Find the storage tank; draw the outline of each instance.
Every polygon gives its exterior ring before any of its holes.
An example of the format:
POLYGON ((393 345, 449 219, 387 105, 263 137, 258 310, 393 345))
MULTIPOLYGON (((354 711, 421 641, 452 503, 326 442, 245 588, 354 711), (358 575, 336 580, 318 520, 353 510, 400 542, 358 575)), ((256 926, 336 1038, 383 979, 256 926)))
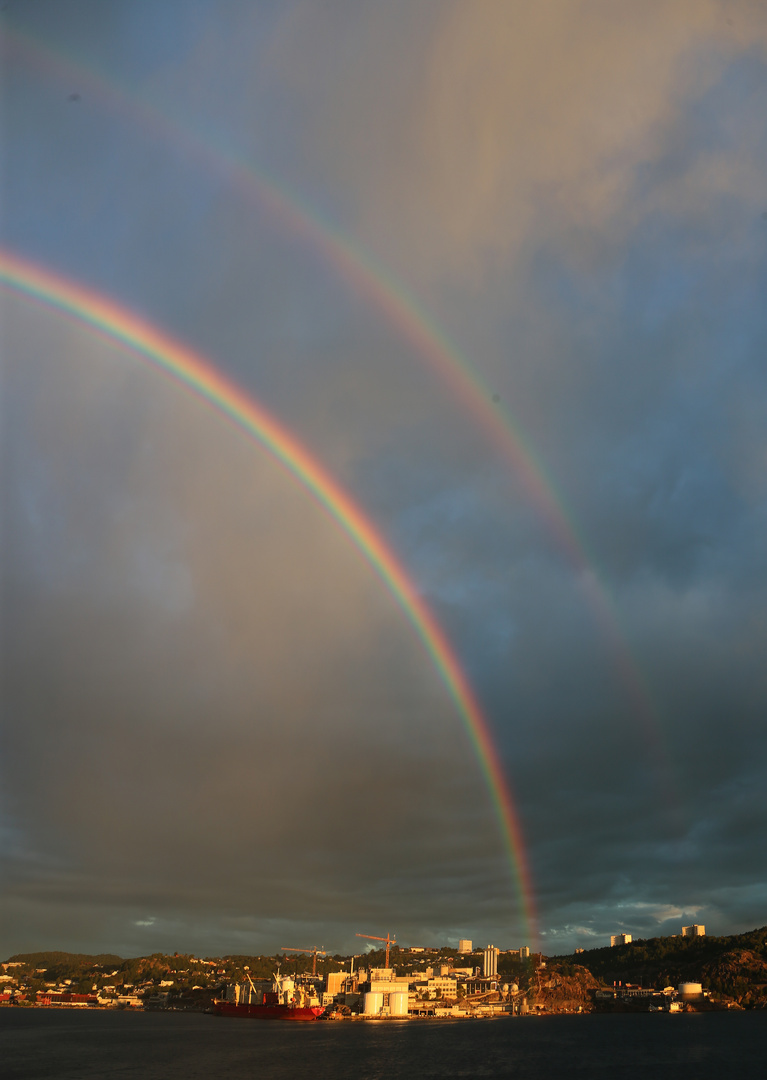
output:
POLYGON ((408 992, 395 992, 390 994, 389 999, 389 1008, 390 1016, 406 1016, 408 1013, 408 992))
POLYGON ((702 997, 703 995, 702 984, 693 982, 681 982, 678 987, 679 996, 685 1000, 689 1000, 702 997))
POLYGON ((369 1016, 375 1016, 380 1015, 383 1005, 383 994, 379 992, 367 992, 364 996, 364 1015, 369 1016))

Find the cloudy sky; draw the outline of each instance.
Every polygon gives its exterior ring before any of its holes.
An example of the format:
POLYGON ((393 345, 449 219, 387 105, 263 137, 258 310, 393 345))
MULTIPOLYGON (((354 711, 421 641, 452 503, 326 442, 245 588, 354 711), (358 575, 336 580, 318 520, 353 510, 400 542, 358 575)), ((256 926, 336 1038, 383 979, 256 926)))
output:
POLYGON ((354 933, 395 934, 401 944, 540 943, 550 953, 605 944, 614 931, 654 937, 697 920, 712 933, 735 933, 767 922, 767 665, 767 9, 753 0, 554 0, 536 5, 499 0, 10 0, 2 5, 2 250, 99 294, 198 352, 287 427, 350 494, 394 552, 442 628, 479 701, 520 820, 531 883, 531 926, 471 733, 402 607, 352 540, 293 475, 213 408, 82 322, 9 286, 2 291, 2 785, 0 797, 0 954, 50 948, 137 955, 159 950, 258 953, 289 945, 358 950, 354 933))

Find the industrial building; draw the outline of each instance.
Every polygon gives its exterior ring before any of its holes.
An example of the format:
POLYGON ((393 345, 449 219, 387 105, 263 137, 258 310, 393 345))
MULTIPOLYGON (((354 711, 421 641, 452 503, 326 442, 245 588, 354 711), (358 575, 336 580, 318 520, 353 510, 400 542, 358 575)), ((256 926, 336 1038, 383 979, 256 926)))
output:
POLYGON ((349 973, 341 971, 327 973, 327 992, 333 997, 341 992, 345 981, 350 978, 349 973))
POLYGON ((483 976, 486 978, 497 978, 497 961, 500 949, 494 946, 490 945, 485 948, 483 956, 483 976))
POLYGON ((409 980, 396 978, 392 969, 372 969, 369 989, 364 993, 363 1002, 363 1011, 365 1016, 407 1016, 409 999, 409 980))
POLYGON ((466 995, 471 996, 488 994, 498 990, 498 983, 497 978, 490 978, 476 977, 471 979, 467 979, 465 983, 466 995))

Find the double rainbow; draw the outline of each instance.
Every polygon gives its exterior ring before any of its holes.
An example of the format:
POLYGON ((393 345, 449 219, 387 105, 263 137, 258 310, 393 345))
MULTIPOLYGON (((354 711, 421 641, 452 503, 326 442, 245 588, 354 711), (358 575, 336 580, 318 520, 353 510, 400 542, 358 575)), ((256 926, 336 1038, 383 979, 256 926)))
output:
POLYGON ((214 141, 216 136, 202 137, 184 121, 133 90, 119 87, 112 76, 107 77, 34 38, 10 28, 6 36, 11 49, 29 64, 62 81, 73 84, 140 127, 163 139, 170 139, 208 171, 219 176, 246 199, 256 202, 274 221, 315 249, 347 285, 374 307, 448 387, 502 458, 506 460, 575 573, 593 616, 609 647, 631 708, 651 748, 666 802, 675 815, 679 813, 668 753, 649 685, 629 646, 614 603, 574 519, 556 485, 508 407, 492 395, 451 338, 389 270, 314 209, 252 162, 246 163, 214 141))

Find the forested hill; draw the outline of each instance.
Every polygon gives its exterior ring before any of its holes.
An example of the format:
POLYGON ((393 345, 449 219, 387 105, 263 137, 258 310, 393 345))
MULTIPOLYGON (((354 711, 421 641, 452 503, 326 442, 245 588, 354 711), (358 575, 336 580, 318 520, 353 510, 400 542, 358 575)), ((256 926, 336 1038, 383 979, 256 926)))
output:
POLYGON ((603 983, 609 985, 618 981, 642 984, 660 989, 667 985, 676 986, 682 981, 701 982, 705 987, 741 1001, 745 1004, 759 1004, 767 1000, 767 926, 743 934, 724 937, 707 936, 694 938, 666 937, 638 940, 626 945, 596 949, 555 959, 584 967, 603 983))
POLYGON ((60 951, 47 951, 31 953, 16 954, 8 958, 7 963, 21 963, 32 966, 49 969, 65 968, 69 970, 80 968, 89 968, 96 964, 103 966, 107 965, 118 966, 124 962, 122 957, 115 954, 87 954, 71 953, 60 951))

